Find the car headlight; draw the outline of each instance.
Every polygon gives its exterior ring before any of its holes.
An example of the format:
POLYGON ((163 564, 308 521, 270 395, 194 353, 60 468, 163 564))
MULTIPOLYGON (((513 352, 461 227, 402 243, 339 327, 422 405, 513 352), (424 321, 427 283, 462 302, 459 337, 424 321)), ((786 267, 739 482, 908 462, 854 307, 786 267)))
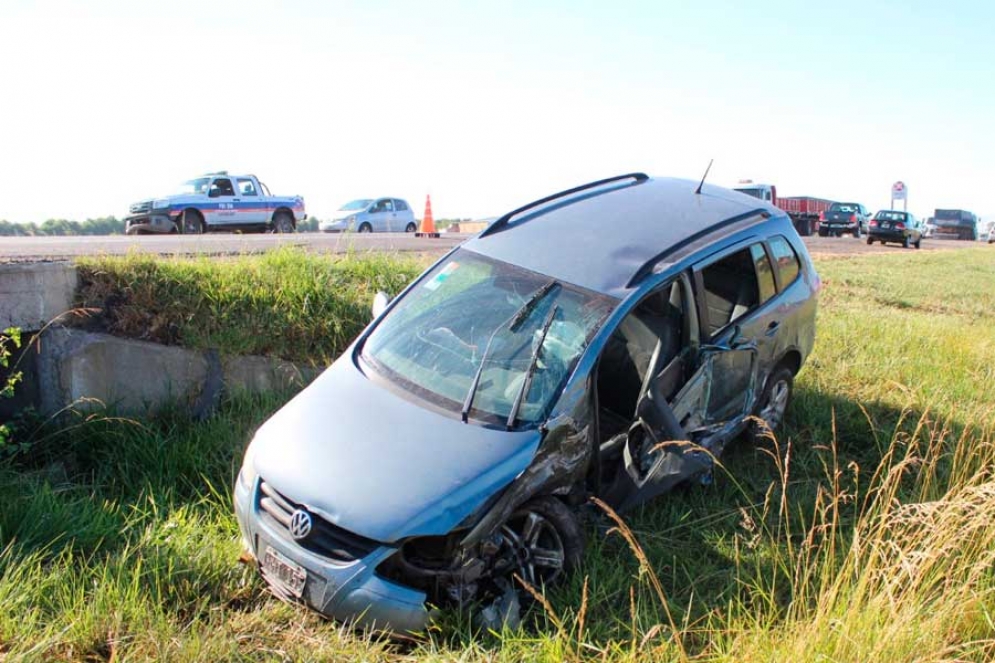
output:
POLYGON ((171 205, 169 200, 154 200, 152 204, 152 209, 162 209, 167 208, 171 205))
POLYGON ((250 491, 256 482, 257 473, 254 467, 255 448, 251 441, 246 450, 243 460, 242 466, 238 476, 238 481, 243 488, 250 491))

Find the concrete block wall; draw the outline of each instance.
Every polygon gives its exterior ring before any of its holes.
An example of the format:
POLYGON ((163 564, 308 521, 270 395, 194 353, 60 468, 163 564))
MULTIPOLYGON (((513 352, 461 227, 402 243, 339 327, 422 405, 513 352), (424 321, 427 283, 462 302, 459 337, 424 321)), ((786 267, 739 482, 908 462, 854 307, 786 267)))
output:
POLYGON ((303 367, 282 360, 263 357, 226 357, 220 361, 211 353, 121 338, 109 335, 62 328, 51 328, 42 335, 38 358, 42 413, 51 415, 69 406, 81 408, 108 406, 120 413, 139 414, 149 412, 166 403, 188 407, 198 413, 210 408, 222 389, 230 391, 266 392, 302 387, 317 375, 318 369, 303 367))
POLYGON ((0 264, 0 330, 18 326, 34 344, 20 366, 29 382, 20 384, 17 403, 6 398, 0 415, 11 416, 10 408, 35 404, 44 415, 52 415, 68 407, 109 406, 121 413, 138 414, 149 412, 166 403, 189 406, 195 415, 204 415, 212 409, 223 391, 268 392, 303 386, 317 375, 318 370, 267 357, 220 357, 216 352, 191 350, 76 330, 49 324, 72 309, 77 282, 76 270, 70 263, 34 263, 30 264, 0 264))
POLYGON ((0 264, 0 330, 10 327, 19 327, 23 332, 37 331, 53 320, 71 310, 77 282, 76 269, 69 263, 42 263, 16 264, 0 264))

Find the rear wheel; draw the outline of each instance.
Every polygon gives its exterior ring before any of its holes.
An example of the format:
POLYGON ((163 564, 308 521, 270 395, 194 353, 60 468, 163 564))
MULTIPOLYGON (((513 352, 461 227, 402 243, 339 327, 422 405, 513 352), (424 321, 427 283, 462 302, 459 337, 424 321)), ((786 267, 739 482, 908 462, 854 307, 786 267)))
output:
POLYGON ((917 250, 921 248, 921 236, 914 244, 915 249, 917 249, 917 250))
POLYGON ((870 237, 868 237, 866 241, 867 244, 869 245, 873 245, 874 240, 870 237))
POLYGON ((854 237, 859 239, 861 236, 861 229, 858 222, 858 224, 854 231, 853 230, 853 235, 854 237))
POLYGON ((781 365, 776 368, 768 378, 755 415, 765 423, 752 422, 751 433, 754 441, 758 442, 764 438, 767 431, 776 433, 782 424, 793 393, 793 380, 794 374, 789 367, 781 365))
POLYGON ((205 226, 203 218, 199 212, 195 210, 189 209, 182 213, 180 225, 180 232, 183 234, 201 234, 205 232, 205 226))
POLYGON ((903 237, 902 244, 903 248, 907 249, 910 248, 911 244, 910 239, 908 235, 907 235, 903 237))
POLYGON ((272 232, 279 233, 293 233, 295 229, 294 228, 293 220, 291 216, 285 212, 280 212, 273 216, 271 227, 272 232))
POLYGON ((416 225, 412 222, 408 223, 405 229, 405 232, 410 233, 412 233, 416 231, 416 225))

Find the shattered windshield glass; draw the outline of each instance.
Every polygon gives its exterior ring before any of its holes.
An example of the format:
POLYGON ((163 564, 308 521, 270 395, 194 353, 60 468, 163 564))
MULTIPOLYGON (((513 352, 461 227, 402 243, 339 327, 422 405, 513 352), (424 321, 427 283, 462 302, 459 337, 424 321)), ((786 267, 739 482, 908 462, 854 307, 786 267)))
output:
POLYGON ((554 289, 547 277, 461 249, 433 270, 389 312, 364 344, 361 357, 376 371, 410 391, 457 413, 471 400, 470 418, 504 425, 525 382, 536 349, 539 357, 516 416, 520 425, 535 425, 542 420, 596 330, 616 303, 614 299, 559 282, 554 289))

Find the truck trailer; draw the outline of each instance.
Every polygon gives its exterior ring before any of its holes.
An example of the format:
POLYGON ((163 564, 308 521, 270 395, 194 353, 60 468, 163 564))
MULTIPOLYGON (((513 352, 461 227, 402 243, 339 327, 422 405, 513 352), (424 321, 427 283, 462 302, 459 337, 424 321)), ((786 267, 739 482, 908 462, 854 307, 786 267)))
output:
POLYGON ((743 180, 733 189, 737 191, 768 202, 785 211, 791 219, 799 235, 809 236, 819 232, 820 216, 829 210, 834 201, 807 196, 787 197, 779 197, 775 186, 768 184, 757 184, 749 180, 743 180))

